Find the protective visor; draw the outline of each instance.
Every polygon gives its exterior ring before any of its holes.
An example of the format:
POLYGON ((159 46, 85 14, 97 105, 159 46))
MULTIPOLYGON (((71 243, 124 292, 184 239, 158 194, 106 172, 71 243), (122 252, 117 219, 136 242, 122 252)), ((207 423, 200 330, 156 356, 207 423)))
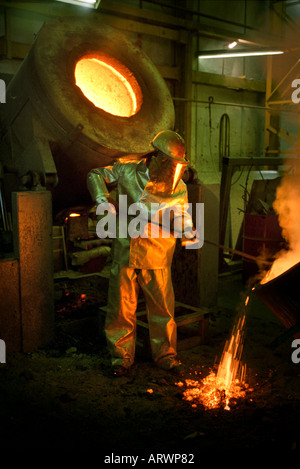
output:
POLYGON ((150 163, 149 168, 149 173, 150 179, 147 185, 152 185, 151 193, 157 193, 172 194, 175 190, 177 186, 179 181, 182 177, 185 170, 189 163, 187 160, 177 158, 169 157, 159 151, 158 150, 157 156, 153 156, 150 163))

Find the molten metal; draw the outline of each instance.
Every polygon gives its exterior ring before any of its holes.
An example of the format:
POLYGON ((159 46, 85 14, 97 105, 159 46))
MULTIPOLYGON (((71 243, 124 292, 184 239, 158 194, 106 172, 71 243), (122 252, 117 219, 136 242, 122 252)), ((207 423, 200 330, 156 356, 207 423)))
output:
POLYGON ((286 271, 290 269, 300 261, 300 257, 299 252, 294 252, 292 249, 287 251, 281 251, 278 256, 278 257, 273 263, 271 267, 264 276, 260 282, 261 284, 265 284, 270 281, 277 277, 286 271))
POLYGON ((113 66, 98 58, 88 58, 83 58, 77 62, 75 69, 75 78, 76 84, 87 98, 97 107, 113 115, 123 117, 129 117, 137 113, 139 108, 136 94, 133 88, 138 86, 136 81, 133 77, 132 73, 120 64, 122 69, 122 73, 113 66))
POLYGON ((259 283, 264 284, 274 279, 300 262, 300 224, 299 219, 300 197, 300 174, 299 167, 297 167, 292 174, 286 174, 276 192, 276 199, 273 204, 274 209, 277 213, 283 237, 286 241, 288 248, 277 253, 276 259, 273 263, 270 269, 259 283))
MULTIPOLYGON (((226 341, 217 373, 211 371, 209 375, 205 378, 201 382, 187 379, 185 383, 187 387, 183 394, 183 398, 188 401, 192 402, 192 406, 195 407, 200 404, 207 409, 222 407, 227 410, 230 410, 230 403, 232 400, 245 397, 247 389, 250 390, 248 385, 245 383, 246 369, 246 365, 241 364, 241 359, 244 341, 245 325, 245 315, 246 307, 250 298, 247 296, 245 303, 245 307, 242 312, 238 317, 233 328, 230 340, 226 341)), ((185 384, 181 382, 177 385, 182 386, 185 384)))
POLYGON ((71 213, 70 212, 69 217, 74 218, 74 217, 78 217, 81 215, 78 213, 71 213))
POLYGON ((179 180, 181 174, 182 168, 183 165, 179 163, 176 165, 176 169, 175 172, 173 185, 172 190, 174 190, 179 180))

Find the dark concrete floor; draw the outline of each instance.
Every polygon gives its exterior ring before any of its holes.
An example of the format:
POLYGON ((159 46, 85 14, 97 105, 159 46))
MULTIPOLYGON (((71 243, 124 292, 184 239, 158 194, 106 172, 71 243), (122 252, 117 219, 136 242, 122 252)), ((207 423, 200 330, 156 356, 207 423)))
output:
MULTIPOLYGON (((247 330, 242 359, 248 366, 248 379, 253 391, 228 411, 221 408, 210 411, 198 406, 194 408, 183 399, 182 390, 176 384, 179 378, 157 369, 142 351, 138 351, 135 367, 129 377, 115 379, 110 376, 109 359, 103 338, 99 336, 94 320, 98 309, 97 301, 91 302, 88 313, 91 319, 90 326, 84 329, 72 328, 72 320, 68 319, 69 328, 62 327, 65 323, 60 316, 57 320, 57 332, 54 342, 43 349, 24 354, 13 354, 7 357, 7 363, 0 366, 0 435, 2 446, 6 448, 97 448, 99 462, 112 453, 119 456, 138 455, 144 460, 157 453, 193 454, 195 463, 200 463, 204 450, 219 452, 229 449, 271 451, 299 451, 300 443, 298 428, 300 413, 300 365, 291 361, 291 341, 287 341, 275 349, 270 348, 270 343, 285 329, 280 322, 253 293, 247 312, 247 330)), ((211 311, 209 338, 208 343, 180 352, 179 357, 187 367, 183 378, 205 376, 220 359, 225 342, 229 338, 233 322, 245 295, 246 288, 242 280, 241 272, 219 277, 218 303, 211 311)), ((94 291, 95 285, 90 283, 86 288, 87 297, 94 291)), ((77 290, 84 294, 83 285, 79 285, 77 290)))

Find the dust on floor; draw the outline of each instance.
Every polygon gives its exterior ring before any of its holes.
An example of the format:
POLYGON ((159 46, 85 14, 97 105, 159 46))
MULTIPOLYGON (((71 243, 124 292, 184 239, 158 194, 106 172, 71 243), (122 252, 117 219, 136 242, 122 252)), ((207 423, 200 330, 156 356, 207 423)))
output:
POLYGON ((56 340, 48 346, 30 353, 17 353, 7 356, 7 364, 0 364, 0 402, 1 442, 3 448, 97 448, 100 462, 112 453, 116 456, 137 455, 145 460, 154 454, 193 454, 193 462, 199 463, 204 450, 218 451, 232 449, 288 450, 297 451, 300 446, 298 427, 300 412, 300 390, 299 385, 300 365, 291 361, 291 341, 287 341, 274 350, 269 347, 270 342, 283 331, 282 325, 256 298, 252 298, 247 319, 247 332, 242 359, 247 363, 248 371, 247 379, 252 390, 242 399, 236 401, 230 411, 220 408, 206 411, 200 404, 195 407, 183 398, 183 388, 177 385, 179 380, 194 379, 201 381, 218 362, 239 306, 240 295, 244 288, 238 273, 221 279, 217 307, 211 309, 209 341, 178 354, 185 367, 184 376, 178 377, 157 368, 143 349, 137 349, 136 363, 130 375, 116 379, 111 376, 109 359, 103 335, 98 331, 97 314, 99 304, 103 303, 100 290, 91 280, 76 287, 63 284, 63 294, 57 296, 56 340), (74 318, 64 296, 66 289, 78 306, 74 318))

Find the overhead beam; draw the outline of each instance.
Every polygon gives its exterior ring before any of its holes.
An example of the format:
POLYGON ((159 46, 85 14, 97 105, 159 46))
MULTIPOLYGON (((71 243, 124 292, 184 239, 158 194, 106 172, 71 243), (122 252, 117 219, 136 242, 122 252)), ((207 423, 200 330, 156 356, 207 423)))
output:
MULTIPOLYGON (((186 35, 178 28, 173 28, 151 24, 147 24, 143 22, 114 15, 105 14, 100 11, 89 11, 89 15, 98 19, 99 21, 121 30, 154 36, 179 42, 185 42, 186 35)), ((12 3, 0 2, 0 7, 4 7, 10 9, 16 9, 38 14, 48 17, 60 17, 74 15, 82 15, 82 7, 75 7, 70 5, 58 4, 48 2, 44 3, 24 3, 20 2, 12 3)))
POLYGON ((238 90, 242 90, 263 93, 265 93, 266 89, 266 85, 265 81, 255 80, 251 80, 244 78, 234 77, 228 76, 199 71, 193 71, 192 78, 193 83, 198 84, 203 84, 207 85, 233 89, 238 90))
MULTIPOLYGON (((11 58, 15 59, 19 59, 23 60, 26 56, 30 49, 31 44, 25 44, 12 41, 10 44, 10 54, 11 58)), ((157 68, 163 78, 173 80, 180 80, 180 67, 162 66, 158 66, 157 64, 157 68)), ((7 46, 6 43, 5 38, 0 38, 0 56, 6 55, 6 50, 7 46)))
POLYGON ((141 20, 151 23, 158 23, 166 25, 169 27, 173 26, 191 30, 195 27, 193 21, 180 17, 176 17, 171 15, 165 14, 159 11, 155 11, 147 9, 133 7, 117 1, 106 0, 102 0, 98 9, 99 12, 113 13, 119 16, 126 16, 134 18, 137 20, 141 20))
MULTIPOLYGON (((185 43, 187 41, 185 32, 189 31, 201 37, 206 37, 229 41, 238 38, 246 42, 263 46, 269 46, 277 43, 282 45, 282 38, 278 35, 265 35, 256 30, 251 32, 249 35, 242 32, 236 32, 218 27, 201 24, 200 29, 197 21, 180 18, 147 9, 131 7, 121 2, 106 0, 102 0, 98 10, 89 12, 90 15, 94 15, 105 22, 117 28, 142 34, 147 34, 185 43)), ((0 1, 0 6, 12 9, 19 9, 43 15, 43 16, 54 17, 82 14, 82 7, 53 2, 45 2, 41 3, 37 2, 10 2, 0 1)))

